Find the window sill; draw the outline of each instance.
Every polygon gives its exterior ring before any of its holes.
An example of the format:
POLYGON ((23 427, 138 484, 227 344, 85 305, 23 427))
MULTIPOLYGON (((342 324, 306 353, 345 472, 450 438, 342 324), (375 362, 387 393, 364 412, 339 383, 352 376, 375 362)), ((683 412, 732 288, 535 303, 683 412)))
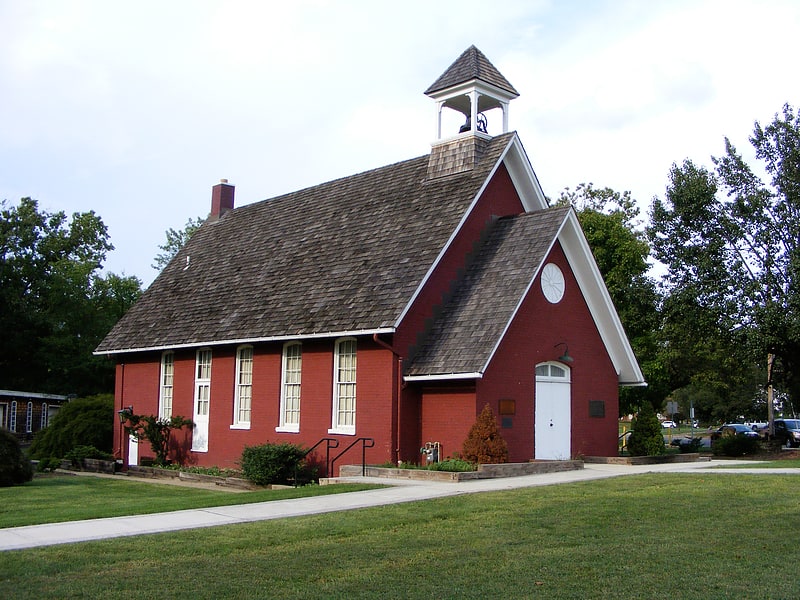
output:
POLYGON ((251 429, 250 424, 232 424, 230 427, 231 430, 247 430, 251 429))
POLYGON ((279 427, 275 427, 275 431, 279 433, 298 433, 300 432, 299 427, 283 427, 277 426, 279 427))
POLYGON ((331 428, 333 429, 328 429, 328 434, 347 435, 354 436, 355 434, 355 429, 335 429, 331 428))

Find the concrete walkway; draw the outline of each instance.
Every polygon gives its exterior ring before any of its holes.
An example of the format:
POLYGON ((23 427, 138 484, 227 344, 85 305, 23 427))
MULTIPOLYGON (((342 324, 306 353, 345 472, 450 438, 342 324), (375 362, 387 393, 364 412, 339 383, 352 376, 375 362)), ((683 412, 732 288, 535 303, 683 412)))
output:
POLYGON ((466 481, 457 483, 365 478, 349 478, 345 481, 385 484, 391 487, 371 490, 287 500, 129 516, 0 529, 0 551, 173 531, 325 513, 482 492, 510 490, 519 488, 559 484, 654 472, 701 472, 719 474, 768 473, 772 474, 787 473, 800 474, 800 469, 718 469, 719 465, 753 464, 751 461, 718 461, 637 466, 588 464, 581 470, 503 478, 466 481))

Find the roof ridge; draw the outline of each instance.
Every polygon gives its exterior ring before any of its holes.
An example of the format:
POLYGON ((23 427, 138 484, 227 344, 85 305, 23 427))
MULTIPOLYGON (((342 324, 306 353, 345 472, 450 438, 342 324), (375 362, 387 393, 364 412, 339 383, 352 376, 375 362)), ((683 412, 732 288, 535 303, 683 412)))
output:
POLYGON ((520 95, 511 84, 476 46, 471 44, 437 79, 424 93, 429 95, 446 88, 454 86, 475 79, 494 85, 516 96, 520 95))

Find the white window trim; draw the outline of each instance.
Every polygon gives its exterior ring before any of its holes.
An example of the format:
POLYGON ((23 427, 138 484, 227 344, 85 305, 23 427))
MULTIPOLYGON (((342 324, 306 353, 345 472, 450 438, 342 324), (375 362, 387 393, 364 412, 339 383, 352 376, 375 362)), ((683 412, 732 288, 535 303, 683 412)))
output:
POLYGON ((17 401, 11 401, 11 407, 9 417, 9 431, 16 432, 17 420, 17 405, 18 407, 17 401))
POLYGON ((26 414, 25 433, 32 433, 33 429, 33 402, 29 401, 26 408, 26 414))
POLYGON ((159 418, 171 418, 173 409, 174 397, 174 352, 170 351, 166 351, 162 354, 159 383, 159 405, 158 412, 159 418), (167 413, 165 403, 166 396, 165 391, 169 390, 169 401, 170 405, 167 413), (166 384, 165 380, 167 365, 170 369, 170 383, 166 384), (166 362, 169 358, 169 363, 166 362))
POLYGON ((298 394, 298 423, 286 423, 286 415, 287 387, 291 385, 296 385, 301 391, 302 379, 302 344, 299 342, 287 342, 283 347, 282 357, 281 378, 281 389, 279 413, 279 424, 275 429, 276 432, 294 433, 299 433, 300 429, 299 416, 301 398, 298 394), (300 376, 297 383, 287 381, 289 352, 293 348, 300 348, 300 376))
POLYGON ((357 377, 357 363, 355 369, 355 379, 351 382, 343 382, 339 380, 340 364, 340 349, 343 344, 349 342, 356 344, 355 357, 357 361, 357 345, 356 338, 350 337, 337 340, 335 344, 334 354, 333 389, 332 416, 331 427, 327 432, 331 434, 355 435, 357 410, 356 400, 357 398, 357 392, 355 388, 357 377), (340 385, 352 383, 354 388, 353 405, 353 425, 339 425, 340 401, 340 385))
POLYGON ((234 401, 233 412, 233 422, 229 429, 248 430, 251 428, 252 412, 252 395, 253 381, 254 353, 253 346, 249 345, 245 345, 237 348, 236 356, 234 401), (249 389, 249 394, 250 406, 248 410, 250 417, 248 420, 240 420, 241 396, 242 386, 247 386, 249 389), (249 350, 249 365, 250 369, 249 374, 250 381, 246 384, 241 384, 242 366, 242 352, 249 350))
POLYGON ((45 402, 41 406, 40 425, 40 429, 45 429, 48 424, 48 406, 45 402))

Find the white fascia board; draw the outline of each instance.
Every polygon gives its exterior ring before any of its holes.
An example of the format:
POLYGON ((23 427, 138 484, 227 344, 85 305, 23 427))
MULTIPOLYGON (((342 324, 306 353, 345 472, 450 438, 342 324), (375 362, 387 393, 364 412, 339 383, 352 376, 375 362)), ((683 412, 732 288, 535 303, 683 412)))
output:
POLYGON ((533 212, 549 207, 548 202, 519 138, 515 133, 510 144, 501 158, 505 164, 514 186, 523 204, 525 212, 533 212))
POLYGON ((644 378, 633 351, 584 234, 580 226, 576 212, 572 208, 559 233, 558 238, 575 277, 622 385, 646 385, 644 378))
POLYGON ((369 336, 395 333, 395 327, 374 329, 331 332, 324 332, 309 334, 283 335, 254 338, 244 338, 209 341, 198 341, 187 343, 136 348, 117 349, 103 352, 93 352, 94 355, 104 355, 108 356, 120 354, 170 350, 228 345, 236 345, 283 341, 297 341, 309 339, 317 339, 347 337, 369 336))
POLYGON ((457 373, 441 374, 412 376, 404 376, 403 379, 406 382, 416 382, 439 381, 447 381, 469 379, 481 379, 484 374, 480 372, 473 373, 457 373))
POLYGON ((0 390, 0 397, 15 397, 19 398, 61 400, 61 401, 66 400, 69 396, 54 394, 29 392, 9 390, 0 390))

